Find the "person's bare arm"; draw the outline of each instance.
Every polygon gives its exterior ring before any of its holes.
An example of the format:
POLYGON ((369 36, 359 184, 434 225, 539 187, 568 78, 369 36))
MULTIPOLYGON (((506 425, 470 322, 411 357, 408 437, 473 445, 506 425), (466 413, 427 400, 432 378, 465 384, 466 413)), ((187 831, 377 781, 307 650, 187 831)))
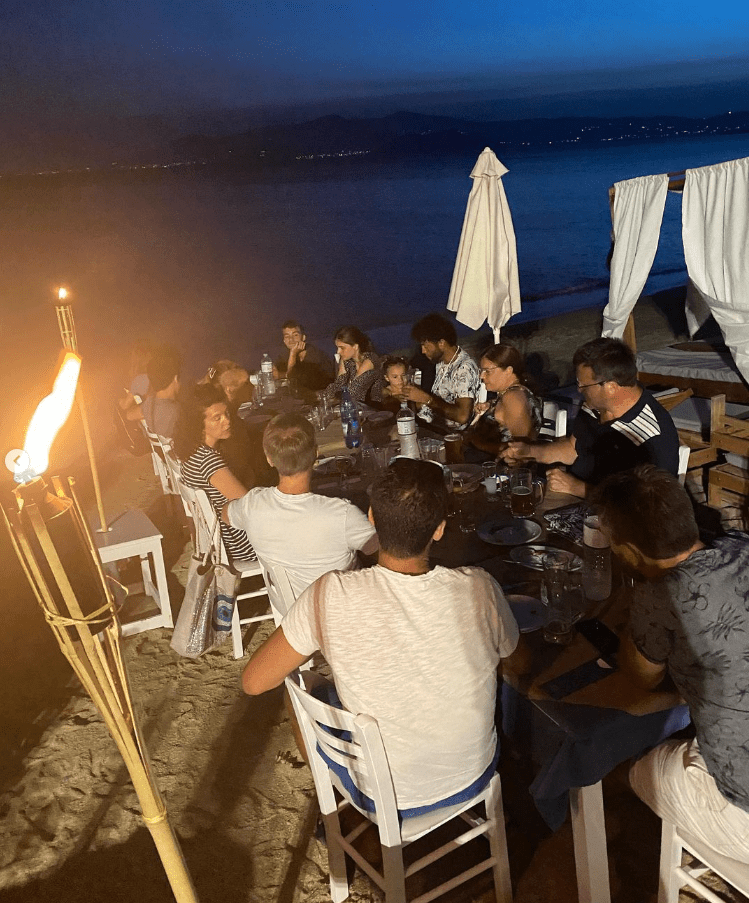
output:
POLYGON ((133 402, 126 410, 125 414, 127 421, 137 421, 145 419, 143 414, 142 407, 140 404, 133 402))
POLYGON ((512 464, 522 460, 533 458, 541 463, 550 464, 556 463, 571 464, 577 459, 576 442, 574 435, 555 439, 550 442, 537 442, 531 443, 516 441, 510 442, 502 457, 506 463, 512 464))
POLYGON ((474 401, 472 397, 459 397, 452 403, 446 401, 439 396, 428 393, 415 386, 405 386, 402 396, 419 404, 426 404, 434 411, 442 415, 447 419, 464 425, 469 422, 472 416, 474 401))
POLYGON ((362 554, 369 556, 375 555, 379 549, 379 539, 377 533, 374 533, 360 550, 362 554))
POLYGON ((509 430, 511 436, 520 438, 530 436, 532 428, 532 421, 528 403, 525 392, 521 391, 508 392, 495 407, 495 419, 509 430))
POLYGON ((622 638, 618 654, 618 664, 619 670, 629 677, 637 686, 647 690, 655 689, 663 680, 666 674, 666 664, 657 664, 650 661, 638 650, 630 636, 626 635, 622 638))
POLYGON ((581 498, 586 498, 590 487, 583 481, 571 474, 559 468, 551 468, 547 473, 547 491, 569 494, 581 498))
POLYGON ((524 637, 520 635, 515 649, 511 655, 501 660, 498 669, 498 673, 500 676, 504 673, 520 675, 524 674, 530 669, 532 662, 532 652, 524 637))
POLYGON ((247 490, 244 486, 234 475, 228 467, 223 467, 212 475, 209 480, 212 486, 223 495, 229 501, 240 498, 246 494, 247 490))
POLYGON ((278 627, 253 655, 244 669, 242 676, 242 688, 247 695, 258 695, 279 686, 288 675, 306 661, 310 657, 301 655, 289 644, 284 635, 282 627, 278 627))

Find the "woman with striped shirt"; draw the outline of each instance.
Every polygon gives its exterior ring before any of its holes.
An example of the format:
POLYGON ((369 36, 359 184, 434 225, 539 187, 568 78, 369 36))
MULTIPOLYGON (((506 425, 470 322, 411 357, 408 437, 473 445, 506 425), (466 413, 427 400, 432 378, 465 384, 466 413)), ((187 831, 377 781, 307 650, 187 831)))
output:
MULTIPOLYGON (((229 415, 223 392, 210 384, 196 385, 183 407, 176 426, 174 440, 175 450, 181 461, 181 473, 184 483, 191 488, 205 490, 213 509, 219 515, 227 502, 244 496, 247 490, 226 465, 218 447, 221 441, 230 437, 231 431, 229 415)), ((256 560, 256 555, 245 532, 220 522, 220 527, 225 547, 232 560, 240 561, 256 560)))

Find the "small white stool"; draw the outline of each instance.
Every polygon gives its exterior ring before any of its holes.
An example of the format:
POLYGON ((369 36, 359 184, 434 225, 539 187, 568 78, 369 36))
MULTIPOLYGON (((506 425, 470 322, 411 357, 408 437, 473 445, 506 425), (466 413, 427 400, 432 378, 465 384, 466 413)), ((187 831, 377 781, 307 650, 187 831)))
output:
POLYGON ((122 635, 127 636, 158 627, 173 627, 173 623, 161 542, 162 536, 146 515, 141 510, 129 510, 111 522, 108 533, 92 531, 102 563, 106 564, 136 557, 140 558, 145 593, 153 598, 160 610, 159 614, 133 621, 122 625, 122 635))

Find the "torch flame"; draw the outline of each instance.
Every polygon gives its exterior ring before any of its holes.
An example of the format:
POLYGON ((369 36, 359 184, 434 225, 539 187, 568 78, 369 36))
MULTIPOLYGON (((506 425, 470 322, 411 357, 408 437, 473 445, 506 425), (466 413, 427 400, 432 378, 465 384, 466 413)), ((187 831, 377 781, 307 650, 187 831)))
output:
POLYGON ((60 287, 58 291, 58 299, 61 301, 66 299, 68 294, 67 290, 63 287, 60 287))
POLYGON ((17 482, 27 482, 43 473, 49 465, 49 453, 55 437, 69 416, 74 400, 81 363, 81 358, 72 352, 67 352, 64 356, 51 393, 40 402, 29 424, 24 443, 24 452, 23 461, 19 460, 14 477, 17 482))

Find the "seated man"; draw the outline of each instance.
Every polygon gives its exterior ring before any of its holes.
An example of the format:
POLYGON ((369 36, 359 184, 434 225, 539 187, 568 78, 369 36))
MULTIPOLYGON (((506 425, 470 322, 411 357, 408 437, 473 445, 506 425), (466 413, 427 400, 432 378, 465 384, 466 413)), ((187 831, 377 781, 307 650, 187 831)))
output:
POLYGON ((128 411, 128 419, 143 419, 149 431, 167 439, 172 439, 180 408, 177 400, 180 388, 180 373, 181 363, 178 354, 167 345, 155 350, 147 365, 147 372, 149 383, 149 392, 146 398, 137 406, 128 411))
POLYGON ((309 491, 316 452, 314 428, 302 415, 289 413, 276 416, 267 426, 263 435, 263 447, 268 463, 279 471, 278 487, 257 487, 224 507, 222 517, 227 524, 246 532, 259 559, 269 566, 280 565, 286 570, 294 593, 298 595, 320 576, 332 570, 347 570, 356 564, 356 550, 373 555, 378 546, 375 530, 364 514, 347 500, 322 496, 309 491))
POLYGON ((674 474, 678 471, 679 438, 671 417, 648 391, 637 384, 637 369, 634 354, 624 342, 615 339, 601 338, 589 342, 577 349, 573 358, 579 390, 585 402, 573 424, 572 435, 543 443, 511 442, 503 457, 509 464, 532 457, 543 463, 568 465, 567 469, 553 468, 548 471, 548 489, 585 498, 591 486, 597 485, 608 475, 631 469, 639 464, 651 463, 674 474))
POLYGON ((295 383, 297 388, 315 391, 324 389, 334 379, 335 371, 333 360, 330 356, 307 340, 304 327, 295 320, 287 320, 282 327, 283 342, 287 351, 274 362, 274 376, 278 378, 284 376, 295 383))
POLYGON ((252 696, 278 686, 288 674, 319 649, 330 665, 339 698, 348 711, 368 713, 378 721, 391 768, 400 810, 448 805, 459 792, 477 792, 490 781, 498 755, 494 722, 497 670, 501 658, 511 655, 518 643, 518 628, 500 587, 483 569, 470 567, 455 569, 429 566, 429 547, 443 535, 448 499, 441 468, 430 462, 398 458, 372 487, 370 513, 380 538, 379 564, 362 571, 327 573, 301 595, 280 626, 250 660, 243 673, 243 689, 252 696))
POLYGON ((749 536, 737 533, 718 538, 707 548, 700 540, 690 500, 676 478, 649 465, 608 478, 595 492, 612 550, 649 581, 636 586, 630 612, 629 633, 619 652, 619 666, 644 688, 655 688, 668 673, 689 707, 696 734, 694 740, 668 740, 635 762, 629 778, 636 793, 659 815, 726 856, 749 864, 749 670, 747 666, 747 639, 749 635, 749 536))
POLYGON ((415 324, 412 330, 412 338, 420 344, 422 353, 430 360, 436 363, 436 374, 430 392, 415 386, 404 386, 403 396, 422 406, 418 414, 421 419, 450 431, 465 429, 470 422, 474 403, 480 388, 479 370, 475 362, 457 343, 457 334, 453 324, 439 314, 431 314, 424 317, 415 324))

